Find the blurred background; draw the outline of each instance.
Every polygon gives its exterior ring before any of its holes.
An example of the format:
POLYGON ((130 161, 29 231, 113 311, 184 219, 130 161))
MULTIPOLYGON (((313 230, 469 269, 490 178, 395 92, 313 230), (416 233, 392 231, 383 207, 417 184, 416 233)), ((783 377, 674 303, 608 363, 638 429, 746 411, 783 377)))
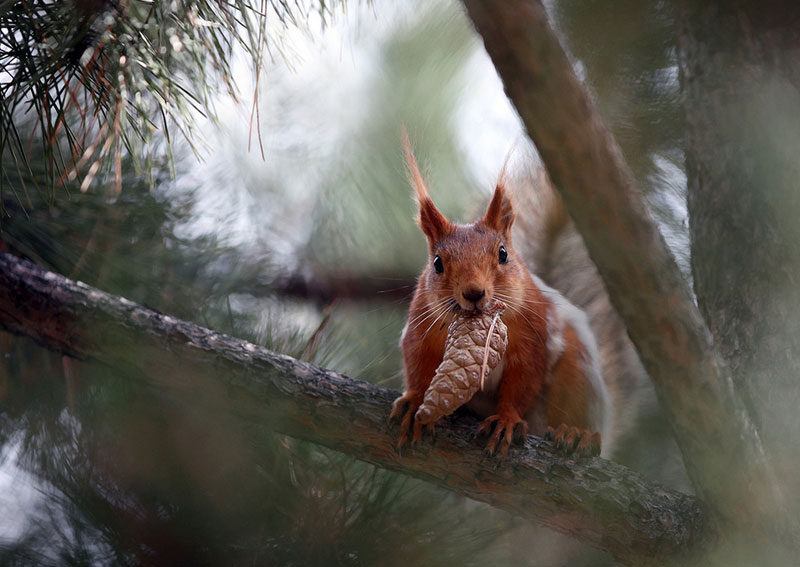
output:
MULTIPOLYGON (((152 120, 145 145, 116 144, 93 172, 51 182, 47 150, 38 127, 35 108, 20 106, 13 117, 29 159, 23 168, 10 150, 3 153, 0 246, 60 273, 147 306, 386 387, 403 388, 398 343, 415 277, 427 258, 425 240, 413 221, 414 207, 402 162, 401 127, 406 125, 438 207, 454 220, 469 221, 482 210, 508 152, 519 161, 536 162, 487 55, 458 2, 449 0, 377 1, 336 4, 299 3, 284 10, 262 2, 267 17, 265 52, 255 71, 251 52, 234 42, 229 46, 228 75, 210 72, 193 77, 179 59, 175 76, 207 89, 198 108, 187 107, 182 118, 152 120)), ((383 471, 328 450, 252 427, 166 400, 126 370, 66 360, 25 340, 0 332, 0 565, 192 564, 323 565, 556 564, 595 565, 612 563, 608 557, 500 512, 418 481, 383 471)), ((623 0, 612 4, 585 0, 553 0, 546 4, 566 48, 615 134, 687 279, 689 275, 684 173, 673 16, 663 2, 623 0)), ((652 404, 634 427, 660 441, 647 455, 623 452, 618 459, 656 481, 688 491, 680 460, 652 404)), ((181 37, 157 32, 154 38, 178 53, 181 37)), ((7 58, 0 81, 7 90, 14 76, 7 58)))

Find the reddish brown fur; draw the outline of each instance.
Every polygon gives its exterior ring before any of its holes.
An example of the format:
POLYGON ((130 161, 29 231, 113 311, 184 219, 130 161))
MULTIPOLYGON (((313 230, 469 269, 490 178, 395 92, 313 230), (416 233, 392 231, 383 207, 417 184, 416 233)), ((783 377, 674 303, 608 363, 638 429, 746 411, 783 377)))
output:
POLYGON ((595 394, 591 385, 587 380, 584 374, 582 359, 586 356, 584 348, 578 339, 576 332, 571 326, 567 326, 564 333, 566 345, 564 353, 553 369, 553 381, 547 392, 546 417, 547 425, 554 428, 564 423, 583 429, 589 429, 589 410, 595 394))
MULTIPOLYGON (((472 225, 452 224, 434 207, 406 138, 407 161, 420 210, 419 223, 428 240, 430 259, 419 278, 410 308, 408 322, 401 344, 405 371, 406 391, 395 403, 392 416, 401 419, 401 442, 421 439, 421 427, 413 418, 443 356, 447 329, 457 309, 483 309, 497 298, 505 302, 508 307, 502 317, 508 328, 508 345, 505 353, 503 374, 497 387, 495 413, 487 417, 479 430, 490 434, 488 449, 505 453, 515 434, 527 432, 526 417, 530 414, 543 390, 547 373, 547 313, 550 303, 537 287, 522 259, 513 249, 510 230, 514 219, 513 208, 501 181, 497 186, 485 215, 472 225), (442 273, 436 272, 432 263, 438 254, 444 268, 442 273), (485 295, 476 301, 465 297, 476 290, 483 290, 485 295), (502 245, 508 253, 508 262, 499 263, 499 250, 502 245)), ((565 403, 563 398, 578 381, 576 362, 579 352, 573 348, 572 354, 560 363, 565 382, 549 389, 559 394, 554 403, 564 407, 563 422, 582 427, 588 420, 585 414, 588 406, 580 401, 580 394, 573 402, 565 403)), ((577 338, 574 332, 566 339, 573 347, 577 338)))

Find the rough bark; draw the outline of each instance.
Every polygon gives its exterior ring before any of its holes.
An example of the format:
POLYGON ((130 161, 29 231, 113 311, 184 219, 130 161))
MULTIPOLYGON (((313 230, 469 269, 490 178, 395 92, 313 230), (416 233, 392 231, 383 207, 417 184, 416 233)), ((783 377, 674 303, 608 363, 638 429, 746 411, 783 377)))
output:
POLYGON ((436 442, 397 451, 398 431, 386 423, 396 392, 380 388, 157 312, 42 269, 30 262, 0 253, 0 328, 32 338, 43 346, 74 357, 99 361, 120 368, 131 368, 165 393, 187 402, 220 405, 241 419, 267 425, 281 432, 327 446, 376 465, 417 477, 573 536, 630 564, 657 562, 691 552, 703 532, 703 516, 694 498, 647 483, 638 475, 614 463, 597 458, 574 461, 557 457, 545 441, 530 437, 524 447, 513 448, 507 461, 489 458, 471 438, 477 422, 464 414, 437 428, 436 442))
POLYGON ((761 3, 727 1, 683 2, 679 32, 679 56, 686 128, 688 189, 693 273, 698 303, 722 352, 730 362, 736 384, 750 406, 771 457, 777 455, 780 475, 791 482, 793 504, 800 500, 796 487, 800 431, 796 418, 800 371, 800 162, 800 130, 796 124, 800 111, 800 3, 792 0, 773 0, 761 3))
POLYGON ((539 0, 462 0, 512 100, 602 277, 615 307, 620 314, 650 376, 682 452, 691 479, 711 519, 740 526, 744 524, 760 531, 783 533, 794 521, 785 509, 757 433, 734 389, 729 371, 715 351, 711 338, 673 259, 634 184, 632 176, 611 133, 603 123, 548 22, 546 11, 539 0))

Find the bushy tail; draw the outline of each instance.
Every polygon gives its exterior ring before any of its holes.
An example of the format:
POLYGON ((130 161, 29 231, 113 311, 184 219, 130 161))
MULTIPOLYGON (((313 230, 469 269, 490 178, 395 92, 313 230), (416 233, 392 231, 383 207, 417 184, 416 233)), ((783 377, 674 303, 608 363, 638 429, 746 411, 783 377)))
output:
POLYGON ((518 216, 514 238, 515 248, 522 253, 531 269, 549 285, 559 291, 571 302, 585 311, 597 340, 604 380, 608 388, 613 415, 608 443, 615 448, 612 458, 663 478, 665 474, 683 476, 680 458, 659 411, 652 386, 622 322, 612 306, 601 279, 580 237, 569 218, 544 169, 538 165, 519 168, 509 174, 518 216), (663 454, 658 448, 664 449, 676 465, 675 470, 664 470, 663 454))

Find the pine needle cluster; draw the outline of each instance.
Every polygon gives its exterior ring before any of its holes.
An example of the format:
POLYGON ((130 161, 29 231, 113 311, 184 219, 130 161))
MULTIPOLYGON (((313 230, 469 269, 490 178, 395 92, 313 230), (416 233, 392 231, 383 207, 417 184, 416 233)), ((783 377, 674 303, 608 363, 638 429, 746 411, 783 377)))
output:
POLYGON ((0 178, 0 198, 4 186, 15 186, 25 179, 33 179, 38 187, 48 187, 52 199, 56 189, 77 180, 84 192, 100 174, 120 188, 123 156, 130 155, 140 173, 149 171, 153 155, 165 152, 170 155, 174 137, 179 136, 197 153, 199 140, 198 117, 215 117, 214 102, 221 93, 237 101, 252 96, 255 113, 257 93, 238 93, 232 72, 236 54, 249 63, 257 79, 264 57, 276 54, 267 40, 269 31, 304 23, 314 14, 324 21, 333 7, 324 1, 246 0, 219 1, 215 0, 3 0, 0 4, 0 158, 4 165, 0 178), (46 169, 33 172, 30 157, 35 143, 45 155, 46 169))

